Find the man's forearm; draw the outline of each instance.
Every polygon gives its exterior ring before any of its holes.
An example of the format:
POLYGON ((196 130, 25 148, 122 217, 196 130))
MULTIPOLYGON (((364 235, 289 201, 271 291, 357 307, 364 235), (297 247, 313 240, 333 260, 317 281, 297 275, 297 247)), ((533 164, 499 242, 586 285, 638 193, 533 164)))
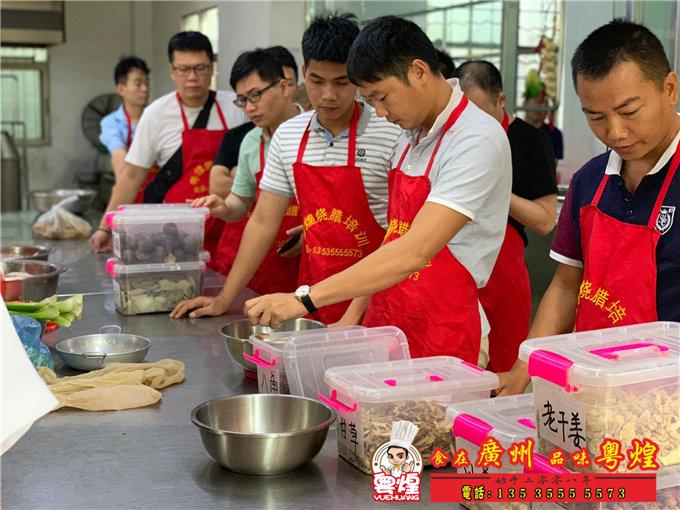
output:
POLYGON ((509 215, 514 219, 526 227, 542 235, 547 235, 555 228, 556 209, 557 204, 556 195, 552 195, 535 200, 527 200, 512 193, 510 205, 509 215))
POLYGON ((130 164, 126 164, 123 173, 117 181, 112 190, 112 195, 104 215, 100 223, 101 228, 106 228, 106 213, 117 210, 118 206, 133 203, 150 169, 144 169, 130 164))
POLYGON ((225 201, 227 208, 227 212, 218 218, 230 223, 238 222, 246 217, 254 201, 254 197, 240 197, 230 192, 225 201))
POLYGON ((211 168, 209 183, 209 193, 217 195, 223 199, 226 199, 230 194, 234 179, 231 175, 230 170, 224 166, 218 165, 211 168))
POLYGON ((274 222, 255 222, 252 217, 247 223, 236 258, 220 294, 227 303, 231 304, 250 281, 263 261, 278 232, 279 226, 274 222))
POLYGON ((114 150, 111 157, 111 163, 113 172, 117 182, 121 177, 123 173, 125 166, 125 158, 128 152, 123 148, 119 148, 114 150))
POLYGON ((368 308, 370 302, 371 296, 367 295, 368 296, 359 297, 354 299, 341 319, 338 325, 358 325, 362 322, 368 308))

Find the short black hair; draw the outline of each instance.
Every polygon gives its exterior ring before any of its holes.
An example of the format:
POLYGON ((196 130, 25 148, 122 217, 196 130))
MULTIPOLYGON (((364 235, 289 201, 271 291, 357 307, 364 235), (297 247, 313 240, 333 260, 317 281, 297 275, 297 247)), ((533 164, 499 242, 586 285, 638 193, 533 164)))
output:
POLYGON ((352 47, 348 61, 348 74, 350 81, 356 85, 363 83, 374 83, 392 76, 409 86, 408 72, 414 59, 419 59, 425 62, 436 76, 441 76, 438 57, 435 47, 427 36, 419 26, 413 22, 396 16, 384 16, 376 19, 367 24, 360 33, 352 47))
POLYGON ((437 49, 436 50, 439 62, 439 69, 443 76, 447 79, 453 78, 456 67, 451 56, 447 52, 437 49))
POLYGON ((637 64, 646 80, 654 82, 661 91, 665 80, 671 69, 665 51, 661 42, 649 29, 641 25, 621 19, 617 19, 595 30, 579 45, 574 54, 571 61, 573 85, 576 89, 578 75, 589 80, 597 80, 606 77, 616 65, 622 62, 633 62, 637 64))
POLYGON ((408 448, 403 447, 395 445, 391 445, 387 448, 386 453, 389 454, 390 450, 394 448, 405 450, 406 453, 405 458, 408 458, 409 454, 409 452, 408 448))
POLYGON ((308 65, 311 60, 332 62, 346 64, 353 43, 359 34, 360 30, 356 16, 350 13, 316 17, 303 35, 302 42, 302 51, 304 63, 308 65))
POLYGON ((168 55, 170 63, 173 63, 174 51, 195 52, 205 51, 210 61, 213 62, 214 56, 212 46, 209 39, 202 33, 194 31, 185 31, 177 34, 172 37, 168 46, 168 55))
POLYGON ((282 46, 272 46, 274 47, 267 48, 263 51, 273 56, 283 67, 289 67, 294 69, 295 75, 296 85, 298 81, 298 68, 295 59, 292 54, 289 50, 282 46))
POLYGON ((116 85, 121 84, 126 85, 129 72, 133 69, 139 69, 147 75, 149 74, 149 70, 145 62, 140 58, 130 56, 132 57, 123 57, 116 66, 114 72, 114 78, 116 85))
POLYGON ((489 97, 491 101, 496 101, 498 97, 503 91, 502 77, 498 69, 490 62, 480 60, 478 61, 468 61, 459 66, 454 73, 454 77, 459 79, 463 90, 476 87, 483 91, 489 97))
POLYGON ((281 63, 270 53, 262 49, 256 49, 256 50, 243 53, 237 58, 232 68, 230 79, 230 86, 235 90, 238 82, 256 72, 263 81, 272 82, 277 82, 285 78, 281 63))

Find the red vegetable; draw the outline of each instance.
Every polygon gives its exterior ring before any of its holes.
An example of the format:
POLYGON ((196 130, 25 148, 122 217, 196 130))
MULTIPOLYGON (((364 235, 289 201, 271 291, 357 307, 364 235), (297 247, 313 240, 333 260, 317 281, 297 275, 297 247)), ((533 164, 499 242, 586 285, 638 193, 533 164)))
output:
POLYGON ((45 332, 50 332, 55 330, 59 328, 59 325, 52 321, 48 321, 45 330, 45 332))

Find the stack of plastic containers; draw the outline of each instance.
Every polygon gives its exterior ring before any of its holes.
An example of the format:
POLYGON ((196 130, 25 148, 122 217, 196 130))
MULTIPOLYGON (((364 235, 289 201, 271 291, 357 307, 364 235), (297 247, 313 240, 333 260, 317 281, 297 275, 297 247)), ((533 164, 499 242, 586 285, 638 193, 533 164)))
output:
POLYGON ((259 393, 267 393, 292 394, 317 399, 329 396, 329 390, 324 381, 324 374, 327 368, 410 358, 407 339, 399 329, 394 327, 366 328, 359 326, 295 332, 283 332, 266 335, 255 335, 250 338, 253 348, 253 356, 244 354, 245 358, 257 365, 259 393))
POLYGON ((123 209, 107 215, 107 224, 112 228, 112 241, 115 258, 109 259, 107 269, 113 278, 114 294, 117 310, 124 315, 171 311, 181 300, 194 298, 203 294, 203 273, 210 255, 203 251, 206 216, 210 214, 207 208, 194 209, 182 204, 150 204, 137 206, 127 206, 123 209))
POLYGON ((428 459, 437 447, 451 455, 454 451, 451 426, 445 419, 446 409, 451 403, 489 398, 491 390, 498 387, 498 376, 456 358, 442 356, 428 358, 331 368, 325 372, 325 380, 331 391, 331 398, 324 400, 338 411, 339 427, 353 431, 352 436, 343 437, 338 432, 338 450, 340 455, 367 474, 372 473, 371 458, 378 446, 390 440, 393 421, 408 420, 419 428, 413 444, 419 451, 426 465, 430 465, 428 459))
MULTIPOLYGON (((600 446, 606 438, 621 442, 620 454, 625 456, 627 450, 633 449, 632 439, 650 439, 659 446, 657 460, 661 469, 680 464, 680 323, 659 322, 625 327, 528 340, 521 345, 520 358, 528 363, 529 374, 532 378, 538 435, 538 451, 547 456, 556 448, 567 451, 567 468, 583 472, 606 472, 605 468, 593 461, 601 454, 600 446), (593 462, 587 468, 575 469, 568 454, 586 447, 593 462)), ((617 472, 628 471, 627 459, 620 463, 617 472)))

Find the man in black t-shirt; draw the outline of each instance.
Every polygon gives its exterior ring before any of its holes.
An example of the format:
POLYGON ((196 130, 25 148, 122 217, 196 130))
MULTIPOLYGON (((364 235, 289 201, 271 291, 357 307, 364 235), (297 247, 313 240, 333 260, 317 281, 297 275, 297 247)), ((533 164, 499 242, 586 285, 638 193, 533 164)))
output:
POLYGON ((454 76, 460 80, 461 87, 472 103, 499 121, 507 131, 512 154, 513 183, 506 237, 488 284, 477 292, 490 324, 489 345, 490 360, 487 369, 497 372, 506 372, 511 368, 518 354, 519 346, 528 334, 531 310, 531 292, 528 272, 522 253, 528 243, 525 227, 545 236, 555 228, 557 200, 557 190, 554 155, 551 142, 545 134, 520 119, 508 115, 504 109, 507 96, 503 93, 501 74, 491 63, 484 61, 471 61, 463 64, 455 70, 454 76))

